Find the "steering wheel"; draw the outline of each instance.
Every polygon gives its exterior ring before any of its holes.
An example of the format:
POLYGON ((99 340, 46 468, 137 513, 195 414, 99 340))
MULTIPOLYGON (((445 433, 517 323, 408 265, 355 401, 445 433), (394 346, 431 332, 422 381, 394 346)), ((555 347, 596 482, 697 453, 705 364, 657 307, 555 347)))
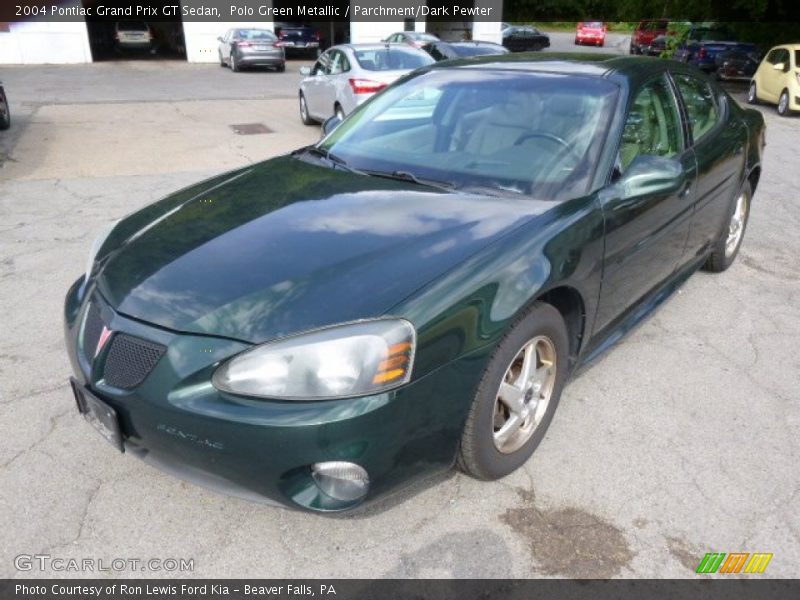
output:
POLYGON ((566 149, 571 149, 570 144, 565 140, 559 136, 548 132, 530 132, 528 133, 523 133, 515 142, 515 146, 521 145, 527 140, 533 138, 543 138, 557 143, 566 149))
POLYGON ((541 138, 556 143, 561 147, 545 165, 548 168, 557 165, 562 158, 568 156, 573 156, 576 162, 576 164, 582 160, 582 156, 577 152, 575 147, 558 135, 548 132, 529 132, 521 135, 515 142, 515 146, 520 145, 527 140, 533 138, 541 138))

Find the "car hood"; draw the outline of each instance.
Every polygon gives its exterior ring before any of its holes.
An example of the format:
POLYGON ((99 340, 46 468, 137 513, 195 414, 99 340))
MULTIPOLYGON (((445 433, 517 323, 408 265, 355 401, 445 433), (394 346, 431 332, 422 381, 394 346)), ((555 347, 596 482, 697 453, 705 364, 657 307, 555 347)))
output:
POLYGON ((97 285, 104 298, 122 314, 173 330, 222 336, 255 343, 322 326, 381 315, 409 295, 494 240, 548 209, 553 203, 443 192, 423 186, 335 170, 291 157, 281 157, 215 178, 172 195, 122 220, 101 249, 97 285))

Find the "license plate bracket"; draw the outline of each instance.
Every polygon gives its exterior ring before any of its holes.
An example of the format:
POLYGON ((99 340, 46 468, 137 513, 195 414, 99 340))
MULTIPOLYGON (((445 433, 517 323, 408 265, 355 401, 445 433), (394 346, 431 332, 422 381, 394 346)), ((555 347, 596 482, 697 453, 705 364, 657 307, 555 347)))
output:
POLYGON ((93 394, 71 377, 70 382, 76 402, 79 411, 98 433, 120 452, 124 452, 123 439, 116 410, 93 394))

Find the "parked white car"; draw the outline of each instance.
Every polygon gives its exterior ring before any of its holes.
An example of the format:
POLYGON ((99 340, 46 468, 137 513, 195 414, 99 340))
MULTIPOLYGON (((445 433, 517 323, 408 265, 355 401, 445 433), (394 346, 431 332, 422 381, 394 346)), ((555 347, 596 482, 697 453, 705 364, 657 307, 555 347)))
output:
POLYGON ((312 68, 304 67, 299 70, 304 77, 300 84, 299 95, 300 115, 304 124, 309 125, 321 122, 334 115, 342 119, 370 97, 410 71, 434 63, 433 58, 424 51, 405 44, 383 44, 351 44, 334 46, 320 56, 312 68))

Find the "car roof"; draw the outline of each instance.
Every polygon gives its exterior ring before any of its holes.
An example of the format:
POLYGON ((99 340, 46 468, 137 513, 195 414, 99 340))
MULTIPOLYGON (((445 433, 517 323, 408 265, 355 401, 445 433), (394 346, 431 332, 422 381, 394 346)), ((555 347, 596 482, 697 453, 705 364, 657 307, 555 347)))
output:
POLYGON ((620 76, 625 79, 634 80, 646 79, 653 71, 663 71, 668 68, 683 71, 688 70, 680 63, 653 57, 617 55, 598 53, 511 53, 513 54, 480 56, 465 60, 449 61, 445 64, 436 64, 426 68, 432 69, 463 68, 514 71, 537 73, 563 74, 602 77, 620 76))
POLYGON ((372 50, 390 48, 399 48, 405 50, 412 51, 419 50, 405 43, 383 42, 378 42, 376 43, 366 43, 342 44, 329 48, 332 49, 368 50, 372 50))

